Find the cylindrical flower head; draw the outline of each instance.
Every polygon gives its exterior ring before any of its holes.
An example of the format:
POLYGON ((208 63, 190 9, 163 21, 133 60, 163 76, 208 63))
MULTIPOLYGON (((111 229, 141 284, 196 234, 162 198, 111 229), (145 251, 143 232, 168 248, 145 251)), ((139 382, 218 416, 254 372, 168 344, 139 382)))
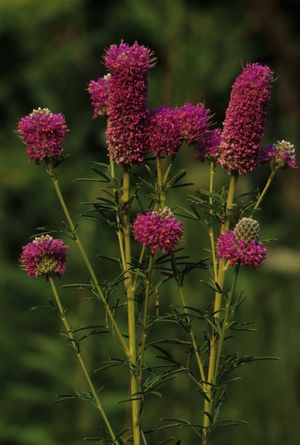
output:
POLYGON ((233 265, 238 264, 251 266, 255 268, 259 266, 265 258, 266 254, 266 248, 262 242, 258 240, 259 234, 259 223, 251 218, 242 218, 233 230, 224 232, 219 237, 217 243, 217 256, 222 259, 229 261, 229 263, 233 265))
POLYGON ((109 155, 116 163, 129 165, 135 163, 141 163, 145 159, 148 150, 147 143, 147 112, 148 72, 154 65, 154 59, 151 51, 145 47, 135 42, 132 46, 122 43, 119 45, 111 45, 105 56, 105 66, 110 74, 107 112, 108 116, 108 123, 106 135, 109 148, 109 155))
POLYGON ((180 129, 182 140, 189 145, 201 145, 205 136, 208 126, 209 116, 209 112, 201 102, 195 105, 188 103, 178 109, 178 118, 180 126, 180 129))
POLYGON ((108 73, 105 77, 101 77, 96 81, 92 80, 88 85, 87 89, 90 95, 92 106, 94 111, 93 118, 105 115, 107 111, 108 102, 109 86, 109 80, 110 76, 108 73))
POLYGON ((269 67, 256 63, 246 65, 242 72, 237 78, 232 88, 229 105, 227 109, 222 134, 222 138, 220 148, 219 164, 228 171, 229 174, 235 174, 242 175, 250 172, 256 167, 258 160, 260 143, 263 137, 267 106, 270 96, 273 78, 273 73, 269 67))
POLYGON ((154 253, 159 249, 163 252, 171 253, 175 250, 178 243, 183 235, 183 226, 181 222, 176 219, 168 208, 157 211, 150 211, 145 214, 138 215, 133 226, 135 239, 141 244, 150 248, 151 252, 154 253))
POLYGON ((155 156, 159 155, 163 153, 169 156, 175 156, 182 142, 181 137, 180 125, 178 119, 178 110, 174 109, 167 105, 165 105, 157 109, 150 110, 149 115, 148 139, 149 149, 155 156))
POLYGON ((23 142, 27 147, 27 153, 30 160, 39 163, 46 159, 54 158, 59 159, 63 153, 62 142, 65 135, 69 130, 66 124, 64 117, 61 113, 53 114, 46 108, 43 109, 40 108, 34 109, 32 113, 20 119, 17 129, 17 133, 23 142))
POLYGON ((25 269, 29 277, 34 278, 42 276, 46 278, 51 277, 60 277, 66 272, 66 255, 69 247, 60 239, 54 239, 48 235, 37 237, 31 242, 24 246, 22 250, 22 254, 20 259, 22 267, 25 269))

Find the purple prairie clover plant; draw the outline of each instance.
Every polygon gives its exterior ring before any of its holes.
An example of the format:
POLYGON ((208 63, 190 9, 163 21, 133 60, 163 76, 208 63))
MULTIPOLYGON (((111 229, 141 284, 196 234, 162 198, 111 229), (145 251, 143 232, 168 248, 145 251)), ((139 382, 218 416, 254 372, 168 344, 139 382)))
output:
POLYGON ((64 117, 61 113, 53 114, 46 108, 39 108, 33 110, 31 114, 27 115, 20 119, 17 129, 17 133, 20 137, 22 141, 27 147, 27 153, 30 160, 39 163, 44 160, 54 158, 59 158, 62 156, 63 152, 62 142, 64 137, 69 130, 64 117))
POLYGON ((60 277, 66 272, 66 256, 68 249, 63 240, 59 239, 54 239, 49 235, 43 235, 35 238, 34 240, 23 247, 20 260, 22 266, 30 278, 46 277, 44 278, 52 277, 60 277))
POLYGON ((267 105, 270 98, 273 78, 273 73, 269 67, 256 63, 246 65, 242 72, 237 78, 232 88, 230 99, 223 126, 220 148, 219 164, 231 174, 243 175, 252 171, 256 166, 258 162, 260 145, 263 137, 267 110, 267 105))
POLYGON ((148 122, 147 100, 148 90, 148 73, 155 63, 152 52, 144 46, 137 43, 130 46, 125 43, 118 45, 111 45, 107 51, 104 58, 105 66, 110 74, 109 83, 109 90, 107 102, 107 109, 108 121, 106 134, 108 143, 109 155, 117 164, 129 165, 143 162, 148 152, 147 128, 148 122))
POLYGON ((257 221, 251 218, 242 218, 237 224, 234 229, 223 233, 219 237, 217 243, 217 256, 222 259, 227 260, 232 265, 240 264, 246 266, 248 265, 256 268, 260 266, 266 255, 266 248, 260 240, 259 242, 259 225, 257 221))
POLYGON ((140 214, 136 218, 133 226, 134 236, 136 240, 145 247, 150 247, 151 253, 155 253, 158 250, 168 253, 174 252, 179 242, 183 235, 183 226, 181 222, 176 219, 168 208, 164 208, 156 211, 149 211, 144 214, 140 214))
POLYGON ((110 74, 108 74, 103 77, 98 78, 95 82, 94 80, 90 81, 87 89, 90 96, 91 103, 94 111, 93 118, 105 115, 107 112, 108 101, 109 89, 109 82, 110 74))
MULTIPOLYGON (((181 343, 189 357, 185 365, 197 386, 197 394, 203 396, 203 405, 199 410, 197 423, 202 425, 200 443, 210 445, 211 419, 217 419, 223 388, 228 384, 222 371, 230 365, 234 370, 244 361, 237 358, 223 364, 223 341, 227 336, 228 326, 235 321, 235 310, 238 299, 236 288, 240 267, 234 267, 233 281, 227 274, 228 267, 241 265, 259 268, 266 256, 266 248, 260 239, 259 223, 251 217, 240 217, 251 208, 256 211, 265 195, 278 168, 296 168, 295 146, 283 140, 268 146, 262 146, 267 104, 270 97, 273 75, 269 67, 257 63, 247 64, 233 85, 229 104, 222 129, 211 127, 210 112, 201 102, 174 107, 164 105, 154 109, 147 108, 148 74, 155 64, 152 52, 136 42, 132 45, 123 42, 108 48, 104 58, 107 75, 90 82, 88 86, 94 117, 105 115, 107 119, 106 135, 110 160, 109 166, 98 163, 97 172, 106 180, 100 183, 101 189, 96 204, 91 209, 115 229, 119 250, 119 269, 112 281, 103 280, 108 286, 103 288, 71 216, 52 165, 51 158, 61 158, 63 153, 62 142, 68 129, 62 114, 53 114, 47 109, 37 109, 19 121, 17 133, 26 145, 29 158, 39 163, 46 161, 48 174, 52 181, 66 221, 87 271, 91 284, 88 288, 101 304, 128 366, 131 413, 130 424, 133 445, 139 445, 143 428, 149 428, 141 416, 141 400, 135 395, 147 393, 147 359, 152 342, 150 325, 154 319, 157 326, 165 316, 156 317, 150 303, 154 294, 158 299, 161 286, 168 286, 169 280, 174 280, 167 317, 175 328, 186 336, 181 343), (210 162, 208 190, 195 191, 190 200, 191 209, 183 209, 191 224, 197 223, 197 240, 208 232, 211 255, 210 262, 214 286, 209 276, 206 281, 210 293, 206 317, 191 316, 199 313, 198 300, 185 292, 194 286, 186 286, 185 278, 187 274, 200 268, 207 269, 207 259, 195 261, 186 254, 182 255, 177 248, 184 235, 183 225, 164 204, 169 198, 167 192, 190 184, 180 182, 187 172, 180 171, 169 179, 174 166, 170 159, 160 160, 162 156, 174 157, 183 143, 195 149, 197 159, 210 162), (247 208, 241 200, 235 199, 237 176, 252 172, 259 163, 271 165, 271 175, 254 203, 246 196, 247 208), (231 175, 228 190, 223 184, 220 190, 216 190, 214 178, 220 171, 221 166, 231 175), (147 212, 137 215, 132 224, 132 207, 149 201, 147 212), (113 294, 106 298, 106 289, 114 288, 116 280, 122 289, 115 302, 113 294), (231 209, 241 220, 231 229, 231 209), (206 331, 200 340, 193 330, 197 323, 203 323, 197 329, 206 331), (128 329, 119 326, 119 319, 126 313, 128 329), (139 257, 133 255, 140 248, 139 257), (174 312, 174 300, 177 308, 174 312)), ((65 274, 68 248, 62 240, 42 235, 23 247, 20 263, 31 278, 44 277, 50 284, 68 337, 75 347, 75 340, 52 280, 65 274)), ((124 440, 115 434, 81 358, 75 350, 99 412, 103 419, 112 442, 118 445, 124 440)), ((150 372, 155 374, 155 365, 150 372)), ((179 362, 183 354, 177 357, 179 362)))

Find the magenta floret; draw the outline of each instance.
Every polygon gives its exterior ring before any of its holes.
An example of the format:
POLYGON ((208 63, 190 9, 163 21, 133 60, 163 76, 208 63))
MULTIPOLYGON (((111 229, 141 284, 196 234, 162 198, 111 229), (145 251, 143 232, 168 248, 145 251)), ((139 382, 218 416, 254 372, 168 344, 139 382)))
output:
POLYGON ((27 147, 27 153, 30 160, 39 163, 45 159, 56 158, 60 158, 63 153, 62 142, 65 135, 69 130, 66 124, 64 117, 61 113, 53 114, 47 109, 38 108, 28 115, 27 115, 20 119, 17 129, 17 133, 23 142, 27 147))
POLYGON ((68 249, 63 240, 59 239, 53 239, 50 235, 37 237, 31 242, 26 245, 22 248, 22 254, 20 259, 22 267, 25 269, 29 277, 36 278, 40 276, 49 277, 60 277, 66 272, 66 256, 68 249))
POLYGON ((157 109, 150 110, 149 115, 149 150, 156 156, 163 153, 169 156, 175 156, 182 142, 181 137, 180 125, 178 119, 178 110, 165 105, 157 109))
POLYGON ((159 249, 163 252, 171 253, 175 250, 177 245, 183 234, 183 224, 175 218, 167 208, 156 212, 152 211, 138 215, 133 226, 135 239, 141 244, 150 248, 151 252, 154 253, 159 249))
POLYGON ((109 75, 98 78, 97 81, 92 80, 88 85, 87 89, 89 93, 91 101, 92 106, 94 111, 93 118, 95 118, 106 114, 107 110, 108 103, 109 85, 109 75))
POLYGON ((258 160, 260 143, 263 137, 267 106, 270 96, 273 78, 273 73, 269 67, 256 63, 246 65, 242 72, 237 78, 232 88, 229 105, 227 109, 222 134, 222 139, 220 147, 220 151, 219 164, 231 174, 237 174, 242 175, 250 172, 256 167, 258 160))
MULTIPOLYGON (((241 259, 240 260, 242 265, 248 265, 256 268, 260 265, 265 258, 266 256, 266 248, 261 241, 253 240, 251 240, 247 245, 244 240, 244 245, 245 246, 240 246, 241 251, 240 255, 241 259)), ((240 241, 241 244, 243 241, 240 241)))
POLYGON ((274 145, 270 144, 266 144, 268 145, 262 146, 259 149, 258 163, 261 164, 270 163, 274 157, 276 153, 276 149, 274 145))
POLYGON ((180 126, 180 130, 183 141, 189 145, 196 145, 202 144, 208 127, 209 116, 209 112, 202 103, 194 104, 188 103, 178 109, 178 118, 180 126))
POLYGON ((202 142, 198 144, 195 148, 196 148, 196 159, 202 161, 208 159, 212 161, 217 162, 219 153, 221 138, 221 129, 215 129, 213 130, 207 130, 203 138, 202 142))
POLYGON ((227 231, 220 235, 217 242, 217 256, 222 259, 229 261, 230 265, 235 265, 239 263, 243 265, 248 265, 257 268, 262 262, 265 258, 266 254, 266 248, 261 241, 257 240, 251 240, 247 244, 246 240, 238 239, 235 234, 233 230, 227 231))
POLYGON ((147 136, 148 122, 147 104, 148 82, 148 72, 154 65, 154 59, 151 51, 145 47, 135 42, 132 46, 122 43, 119 45, 111 45, 106 54, 104 59, 106 68, 110 74, 109 83, 109 90, 107 107, 108 123, 106 134, 109 150, 109 155, 116 163, 129 165, 143 162, 147 154, 148 150, 147 136))

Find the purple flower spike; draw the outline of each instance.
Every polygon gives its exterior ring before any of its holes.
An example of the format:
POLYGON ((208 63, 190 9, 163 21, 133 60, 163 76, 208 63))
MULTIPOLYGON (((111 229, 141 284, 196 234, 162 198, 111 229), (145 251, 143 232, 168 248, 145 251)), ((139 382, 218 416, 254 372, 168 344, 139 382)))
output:
POLYGON ((222 259, 228 261, 232 265, 238 264, 251 266, 255 268, 260 266, 266 255, 266 248, 258 238, 259 234, 259 224, 251 218, 242 218, 233 230, 225 232, 219 236, 217 243, 217 256, 222 259))
POLYGON ((260 143, 263 137, 267 106, 270 96, 273 78, 273 73, 269 67, 255 63, 246 65, 242 72, 237 78, 232 88, 230 100, 226 113, 223 129, 220 150, 219 164, 228 171, 229 174, 235 174, 242 175, 250 172, 256 167, 258 160, 260 143))
POLYGON ((122 43, 119 45, 111 45, 105 56, 105 66, 110 74, 109 83, 109 90, 107 107, 108 123, 106 134, 109 148, 109 156, 117 163, 127 165, 143 162, 148 152, 147 140, 148 116, 147 109, 148 77, 148 72, 154 65, 154 59, 151 51, 145 47, 135 42, 132 46, 122 43))
POLYGON ((63 153, 62 142, 65 135, 69 130, 66 124, 64 117, 61 113, 53 114, 47 109, 38 108, 28 115, 20 119, 17 129, 17 133, 23 142, 27 147, 27 153, 30 160, 39 163, 45 159, 56 158, 60 158, 63 153))
POLYGON ((66 255, 69 247, 60 239, 54 239, 48 235, 47 235, 34 238, 34 241, 29 243, 23 247, 21 258, 20 258, 22 267, 25 269, 29 277, 34 278, 42 276, 46 278, 51 277, 60 277, 65 273, 66 269, 65 262, 66 264, 66 255))
POLYGON ((105 77, 100 77, 97 81, 91 80, 88 86, 88 91, 90 95, 92 106, 94 110, 93 118, 105 115, 107 111, 108 102, 109 86, 109 80, 110 76, 108 73, 105 77))
POLYGON ((163 153, 169 156, 175 156, 175 155, 179 149, 182 142, 181 138, 180 125, 178 119, 178 110, 174 109, 167 105, 165 105, 157 109, 151 110, 149 113, 149 150, 156 156, 163 153))
POLYGON ((176 219, 168 208, 164 208, 157 211, 150 211, 145 214, 138 215, 134 223, 134 237, 140 244, 150 248, 152 253, 154 253, 159 249, 163 252, 171 253, 175 250, 177 245, 183 234, 183 226, 181 222, 176 219))

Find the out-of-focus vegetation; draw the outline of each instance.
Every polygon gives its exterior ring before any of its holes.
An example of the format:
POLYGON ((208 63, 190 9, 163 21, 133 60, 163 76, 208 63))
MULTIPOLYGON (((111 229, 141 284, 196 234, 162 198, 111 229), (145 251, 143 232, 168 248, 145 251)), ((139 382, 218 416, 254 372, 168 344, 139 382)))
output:
MULTIPOLYGON (((84 0, 0 0, 1 77, 0 90, 1 113, 0 211, 1 307, 0 311, 1 389, 0 443, 4 445, 76 445, 82 443, 82 437, 97 435, 98 420, 91 406, 79 401, 56 403, 56 394, 85 389, 73 357, 58 333, 60 326, 54 313, 48 310, 31 311, 31 307, 47 305, 48 287, 41 281, 30 280, 18 266, 19 249, 39 227, 61 225, 62 215, 42 168, 28 164, 24 148, 14 133, 18 119, 38 106, 47 107, 53 112, 63 112, 71 129, 64 146, 70 158, 59 168, 60 179, 74 214, 83 212, 79 203, 97 195, 97 186, 71 181, 80 176, 89 176, 89 160, 105 161, 104 120, 93 120, 85 85, 103 73, 102 54, 110 43, 137 40, 153 49, 158 59, 157 67, 150 75, 150 104, 156 106, 164 102, 180 105, 186 101, 204 101, 213 112, 217 123, 222 122, 232 83, 244 61, 259 61, 270 65, 278 77, 274 87, 265 140, 269 142, 284 138, 300 146, 300 72, 299 0, 208 1, 186 0, 112 0, 108 1, 84 0)), ((299 443, 300 427, 300 361, 299 348, 300 218, 300 174, 295 170, 279 174, 265 203, 261 221, 264 238, 279 238, 269 247, 269 259, 261 271, 243 271, 239 287, 245 289, 248 297, 241 310, 241 318, 256 320, 257 334, 240 336, 235 346, 241 352, 279 356, 281 361, 255 363, 238 372, 244 379, 235 384, 226 398, 225 417, 247 419, 250 425, 215 433, 215 444, 295 445, 299 443)), ((196 420, 200 406, 198 396, 190 392, 189 384, 178 377, 165 388, 169 398, 150 402, 145 414, 149 425, 160 417, 183 417, 196 420)), ((121 429, 124 421, 124 406, 118 402, 127 398, 125 378, 122 371, 116 370, 94 375, 98 386, 104 386, 103 401, 115 424, 121 429)), ((95 254, 94 259, 101 277, 111 272, 110 265, 95 256, 112 250, 112 234, 103 225, 80 221, 80 230, 95 254)), ((103 320, 102 309, 83 292, 64 290, 63 295, 74 325, 79 320, 103 320)), ((101 361, 117 354, 114 340, 95 336, 85 340, 83 347, 93 369, 97 368, 101 361)), ((207 186, 207 167, 194 161, 193 153, 185 148, 179 156, 177 165, 186 167, 198 188, 207 186)), ((87 279, 77 256, 71 248, 69 271, 60 284, 87 279)), ((264 184, 266 171, 261 169, 253 177, 241 179, 240 191, 264 184)), ((186 237, 195 254, 201 256, 205 241, 201 241, 202 234, 194 230, 187 233, 186 237)), ((199 276, 194 272, 188 286, 201 299, 207 299, 207 291, 201 286, 199 276)), ((180 430, 176 433, 184 445, 194 443, 188 431, 180 430)))

